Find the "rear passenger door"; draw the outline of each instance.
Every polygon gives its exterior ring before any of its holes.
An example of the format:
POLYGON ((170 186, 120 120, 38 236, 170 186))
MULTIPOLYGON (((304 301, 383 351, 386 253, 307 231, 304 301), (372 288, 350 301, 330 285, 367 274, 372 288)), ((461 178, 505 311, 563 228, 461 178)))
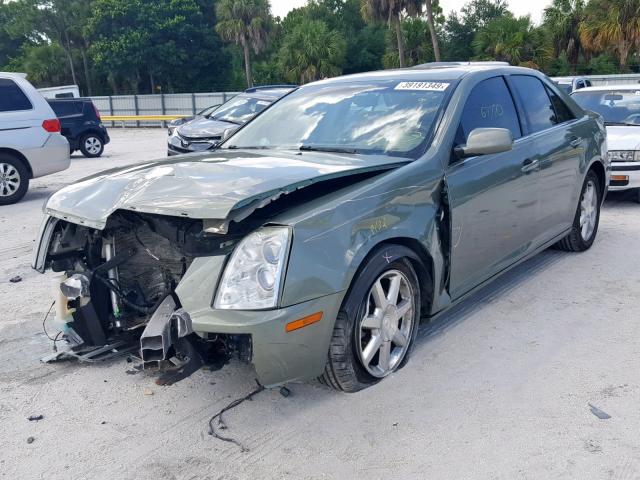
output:
POLYGON ((33 139, 36 136, 31 130, 43 121, 37 115, 30 100, 12 78, 0 78, 0 147, 7 147, 20 148, 25 146, 25 138, 33 139))
POLYGON ((577 204, 575 199, 576 187, 580 177, 579 168, 585 153, 585 144, 581 136, 580 128, 572 112, 560 97, 548 86, 535 76, 521 75, 512 75, 507 78, 514 92, 522 114, 525 133, 532 139, 539 170, 539 196, 540 200, 536 214, 536 224, 538 228, 536 243, 540 245, 565 232, 573 220, 577 204))
POLYGON ((474 87, 466 101, 454 147, 465 143, 470 132, 477 128, 506 128, 511 131, 515 140, 513 150, 501 153, 461 159, 453 158, 446 172, 451 210, 452 236, 451 273, 450 285, 452 297, 458 298, 476 286, 508 267, 532 250, 531 232, 535 230, 536 213, 538 206, 537 172, 531 156, 533 149, 533 139, 523 137, 521 127, 512 95, 503 77, 499 76, 482 81, 474 87))

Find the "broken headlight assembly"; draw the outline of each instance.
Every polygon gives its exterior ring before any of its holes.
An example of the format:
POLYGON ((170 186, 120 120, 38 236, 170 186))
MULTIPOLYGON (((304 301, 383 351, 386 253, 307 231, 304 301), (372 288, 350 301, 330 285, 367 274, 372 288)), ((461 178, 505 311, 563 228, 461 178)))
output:
POLYGON ((615 151, 608 151, 609 160, 613 162, 629 162, 640 161, 640 150, 636 151, 632 150, 619 150, 615 151))
POLYGON ((234 250, 226 266, 217 291, 214 307, 218 309, 249 310, 269 309, 277 306, 282 276, 286 260, 291 237, 291 231, 289 227, 264 227, 252 233, 243 239, 234 250))

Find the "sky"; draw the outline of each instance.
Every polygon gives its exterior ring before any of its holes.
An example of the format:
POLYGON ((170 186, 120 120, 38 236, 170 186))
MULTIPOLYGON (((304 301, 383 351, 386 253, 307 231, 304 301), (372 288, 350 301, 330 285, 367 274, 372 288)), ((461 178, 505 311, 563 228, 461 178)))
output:
MULTIPOLYGON (((534 22, 538 23, 541 19, 543 9, 551 3, 551 0, 508 0, 510 9, 518 16, 530 14, 534 22)), ((272 13, 276 16, 284 17, 291 9, 302 6, 306 3, 306 0, 270 0, 272 7, 272 13)), ((440 3, 446 14, 453 10, 458 10, 469 0, 441 0, 440 3)))

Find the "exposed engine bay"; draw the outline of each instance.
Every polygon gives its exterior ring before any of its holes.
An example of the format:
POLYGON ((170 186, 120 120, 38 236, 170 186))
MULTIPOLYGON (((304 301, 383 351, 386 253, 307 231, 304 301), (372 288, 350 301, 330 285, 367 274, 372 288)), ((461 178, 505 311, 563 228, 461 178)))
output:
POLYGON ((52 357, 72 356, 89 361, 114 352, 138 352, 144 365, 173 359, 174 366, 182 368, 187 364, 194 371, 207 361, 217 364, 224 363, 234 355, 247 362, 251 359, 251 341, 249 335, 213 335, 204 339, 192 332, 190 316, 180 306, 175 290, 195 257, 202 256, 226 255, 246 232, 229 233, 225 235, 204 232, 203 221, 125 211, 119 211, 111 216, 104 230, 98 230, 61 220, 57 221, 48 248, 45 267, 57 272, 53 282, 55 305, 55 321, 69 349, 52 357))

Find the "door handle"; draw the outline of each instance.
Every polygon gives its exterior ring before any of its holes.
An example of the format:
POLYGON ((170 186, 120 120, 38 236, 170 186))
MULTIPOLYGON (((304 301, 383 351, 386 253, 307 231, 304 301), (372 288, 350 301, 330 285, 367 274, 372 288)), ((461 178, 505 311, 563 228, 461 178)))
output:
POLYGON ((522 165, 521 171, 526 174, 537 169, 539 165, 539 161, 536 159, 531 159, 529 158, 524 161, 522 165))
POLYGON ((570 141, 570 144, 572 148, 579 148, 582 144, 582 139, 577 137, 572 137, 570 141))

